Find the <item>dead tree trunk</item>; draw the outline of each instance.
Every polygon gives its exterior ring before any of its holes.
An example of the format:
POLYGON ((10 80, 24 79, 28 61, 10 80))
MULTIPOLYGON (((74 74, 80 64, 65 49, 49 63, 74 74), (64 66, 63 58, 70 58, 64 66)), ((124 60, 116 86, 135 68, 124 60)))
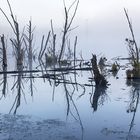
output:
POLYGON ((107 82, 108 83, 104 76, 101 74, 98 68, 97 64, 97 60, 96 55, 93 55, 91 60, 93 73, 94 74, 94 78, 96 86, 107 86, 107 82))
POLYGON ((7 58, 6 47, 4 39, 4 35, 2 35, 1 38, 2 47, 2 51, 3 57, 2 56, 3 62, 3 67, 7 67, 7 58))

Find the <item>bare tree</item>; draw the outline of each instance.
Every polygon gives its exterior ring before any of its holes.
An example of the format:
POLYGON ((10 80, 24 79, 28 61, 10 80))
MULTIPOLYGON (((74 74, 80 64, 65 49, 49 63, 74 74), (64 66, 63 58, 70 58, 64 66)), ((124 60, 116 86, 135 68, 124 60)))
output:
POLYGON ((12 20, 12 22, 10 19, 2 9, 0 7, 0 10, 3 14, 10 25, 15 35, 15 38, 14 39, 10 39, 12 43, 13 47, 14 45, 15 52, 17 63, 17 65, 21 65, 22 63, 23 54, 23 50, 21 46, 22 46, 23 39, 23 35, 24 34, 20 35, 19 24, 17 20, 14 16, 11 6, 9 0, 7 0, 7 1, 9 8, 12 20))
POLYGON ((64 7, 65 15, 65 19, 63 31, 62 39, 61 48, 59 56, 59 63, 60 61, 61 60, 64 53, 65 46, 66 42, 67 35, 70 30, 71 30, 71 26, 77 11, 78 6, 79 2, 79 0, 75 0, 68 9, 67 6, 66 8, 65 1, 64 2, 64 7), (71 17, 71 19, 69 15, 71 9, 74 5, 75 7, 75 8, 73 13, 71 17))

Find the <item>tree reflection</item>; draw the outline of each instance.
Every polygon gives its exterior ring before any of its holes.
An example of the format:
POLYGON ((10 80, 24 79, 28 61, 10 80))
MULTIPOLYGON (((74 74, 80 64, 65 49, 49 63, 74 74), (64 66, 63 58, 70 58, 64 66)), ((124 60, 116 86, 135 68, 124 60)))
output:
POLYGON ((6 97, 7 83, 7 67, 3 67, 3 72, 2 83, 1 81, 0 86, 2 86, 2 96, 1 99, 3 96, 6 97))
POLYGON ((131 86, 130 96, 130 100, 129 105, 127 111, 127 113, 133 113, 132 119, 131 120, 129 129, 127 138, 125 139, 128 140, 129 140, 131 135, 132 135, 132 132, 134 127, 134 123, 135 119, 138 106, 139 102, 139 100, 140 94, 139 96, 140 92, 140 80, 138 79, 134 79, 136 80, 127 80, 127 85, 130 86, 131 86))
POLYGON ((14 114, 16 114, 17 110, 20 105, 21 101, 21 94, 23 93, 24 95, 23 88, 22 78, 23 72, 23 66, 22 65, 18 65, 17 67, 18 73, 17 77, 16 75, 17 78, 12 88, 12 91, 16 86, 17 91, 17 95, 16 96, 13 104, 11 108, 10 113, 11 113, 14 108, 14 114))
POLYGON ((90 101, 92 107, 94 111, 97 111, 98 107, 98 105, 103 105, 107 98, 107 94, 106 93, 107 87, 97 86, 95 86, 95 88, 94 93, 91 94, 90 101))
MULTIPOLYGON (((62 84, 64 88, 66 100, 67 106, 67 118, 70 113, 74 119, 79 122, 80 126, 81 126, 82 134, 82 140, 83 138, 83 130, 84 130, 81 118, 79 112, 78 108, 77 107, 73 98, 74 93, 77 91, 78 91, 78 85, 79 86, 84 89, 83 90, 84 93, 81 94, 84 94, 85 92, 85 87, 80 84, 76 82, 75 81, 75 76, 77 76, 75 73, 74 78, 74 82, 73 82, 71 77, 67 77, 67 74, 69 73, 61 72, 61 79, 59 79, 59 82, 55 82, 57 87, 59 85, 56 83, 62 84), (76 88, 77 90, 75 90, 76 88)), ((54 92, 53 95, 54 97, 54 92)))
POLYGON ((7 67, 3 67, 3 73, 4 71, 3 76, 3 83, 2 81, 3 85, 2 93, 5 97, 6 93, 7 83, 7 67))

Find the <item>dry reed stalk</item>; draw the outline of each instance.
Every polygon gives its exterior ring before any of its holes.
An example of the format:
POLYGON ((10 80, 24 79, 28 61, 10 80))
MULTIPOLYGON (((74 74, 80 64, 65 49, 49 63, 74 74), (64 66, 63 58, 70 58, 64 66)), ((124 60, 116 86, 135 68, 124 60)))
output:
POLYGON ((128 70, 126 71, 127 79, 135 79, 140 78, 140 60, 139 62, 140 54, 140 49, 138 48, 134 33, 133 29, 132 24, 128 15, 128 13, 126 9, 124 9, 125 15, 126 16, 130 31, 132 38, 133 39, 130 39, 126 38, 126 42, 128 43, 128 47, 129 55, 131 59, 130 61, 133 68, 132 70, 128 70))
MULTIPOLYGON (((55 61, 58 61, 54 59, 57 59, 57 56, 56 56, 56 34, 54 34, 53 24, 51 19, 51 33, 52 33, 52 38, 53 38, 52 44, 54 45, 52 46, 53 49, 52 52, 53 52, 53 64, 55 64, 55 61)), ((55 65, 54 66, 55 66, 55 65)))
POLYGON ((39 60, 42 59, 43 56, 47 47, 49 40, 50 36, 50 32, 49 30, 48 34, 45 44, 44 43, 44 34, 42 38, 41 47, 38 58, 39 60))
POLYGON ((139 63, 139 51, 136 41, 133 29, 132 24, 128 15, 128 13, 126 9, 124 7, 124 10, 127 20, 129 27, 132 37, 132 42, 130 43, 133 43, 135 47, 136 58, 136 62, 139 63))

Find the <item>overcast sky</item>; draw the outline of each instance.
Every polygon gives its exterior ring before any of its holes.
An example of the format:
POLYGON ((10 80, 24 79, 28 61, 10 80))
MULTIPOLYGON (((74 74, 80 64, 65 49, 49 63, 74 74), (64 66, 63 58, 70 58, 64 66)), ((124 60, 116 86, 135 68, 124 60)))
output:
MULTIPOLYGON (((78 9, 73 25, 73 27, 78 26, 78 32, 80 36, 82 44, 83 45, 83 40, 85 43, 85 45, 97 47, 106 46, 111 46, 115 44, 117 46, 124 45, 123 42, 128 35, 129 31, 124 13, 123 8, 127 8, 129 12, 129 16, 132 18, 134 28, 138 38, 140 41, 140 0, 80 0, 78 9)), ((11 4, 13 11, 17 17, 18 21, 24 25, 26 25, 27 24, 29 19, 32 18, 33 24, 37 26, 36 27, 37 29, 50 27, 50 20, 52 19, 55 27, 62 27, 64 17, 63 0, 9 0, 11 4)), ((6 0, 0 0, 0 7, 5 11, 8 16, 9 13, 8 6, 6 2, 6 0)), ((8 26, 8 25, 5 19, 1 13, 0 14, 0 32, 1 32, 4 26, 8 26)), ((69 4, 74 0, 64 0, 66 1, 66 5, 69 6, 69 4)), ((118 53, 120 53, 121 49, 118 49, 118 53)), ((107 51, 106 49, 103 51, 107 51)), ((89 51, 91 51, 90 48, 89 51)), ((79 43, 80 45, 80 40, 79 43)))
MULTIPOLYGON (((32 16, 32 20, 37 24, 47 24, 52 18, 55 22, 55 20, 59 23, 61 23, 64 15, 63 6, 63 0, 9 0, 14 12, 16 16, 17 14, 18 19, 22 21, 23 22, 31 18, 32 16)), ((99 20, 110 17, 113 18, 117 18, 123 14, 123 9, 125 6, 128 10, 129 8, 130 13, 135 13, 135 14, 139 13, 140 9, 140 1, 138 0, 80 0, 79 6, 77 14, 77 19, 91 20, 95 22, 98 20, 99 20)), ((0 6, 8 15, 8 7, 6 1, 7 0, 0 0, 0 6)), ((64 0, 67 2, 71 3, 73 0, 64 0)))

